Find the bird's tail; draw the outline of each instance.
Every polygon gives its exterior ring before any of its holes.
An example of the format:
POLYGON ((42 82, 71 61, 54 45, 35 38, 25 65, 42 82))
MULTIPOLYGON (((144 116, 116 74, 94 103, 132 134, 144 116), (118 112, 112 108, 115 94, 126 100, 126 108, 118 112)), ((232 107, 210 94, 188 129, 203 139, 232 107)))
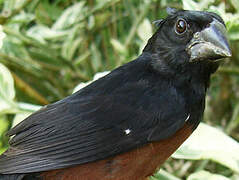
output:
POLYGON ((42 177, 38 174, 40 173, 31 173, 29 174, 0 174, 0 180, 42 180, 42 177))
POLYGON ((6 175, 0 174, 0 180, 23 180, 24 176, 24 174, 16 174, 6 175))

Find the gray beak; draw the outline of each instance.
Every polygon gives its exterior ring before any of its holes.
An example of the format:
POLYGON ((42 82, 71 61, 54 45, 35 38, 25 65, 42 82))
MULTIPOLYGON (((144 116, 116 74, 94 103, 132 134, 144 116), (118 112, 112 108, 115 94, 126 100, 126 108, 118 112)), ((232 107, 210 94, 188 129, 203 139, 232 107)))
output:
POLYGON ((200 32, 196 32, 193 37, 191 41, 189 43, 186 49, 187 52, 190 56, 190 62, 205 60, 216 60, 227 57, 231 57, 231 52, 228 41, 226 37, 226 29, 224 25, 216 19, 215 19, 209 24, 211 25, 200 32))

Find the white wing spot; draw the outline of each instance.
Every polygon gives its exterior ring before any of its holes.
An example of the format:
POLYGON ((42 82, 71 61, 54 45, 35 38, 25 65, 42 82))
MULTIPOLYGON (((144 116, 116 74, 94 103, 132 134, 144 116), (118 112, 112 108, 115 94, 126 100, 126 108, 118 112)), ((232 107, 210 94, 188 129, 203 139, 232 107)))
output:
POLYGON ((186 117, 185 121, 186 123, 189 119, 190 117, 190 114, 188 114, 187 119, 186 117))
POLYGON ((124 130, 124 131, 126 135, 130 134, 131 130, 129 129, 128 129, 124 130))

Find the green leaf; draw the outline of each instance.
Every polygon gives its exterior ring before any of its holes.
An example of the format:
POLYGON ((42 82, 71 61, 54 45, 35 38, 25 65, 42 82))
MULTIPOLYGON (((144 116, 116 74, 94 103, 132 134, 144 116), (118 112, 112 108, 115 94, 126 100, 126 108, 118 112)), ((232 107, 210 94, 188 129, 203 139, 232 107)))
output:
POLYGON ((238 180, 239 178, 239 174, 234 174, 231 178, 231 180, 238 180))
POLYGON ((202 0, 197 2, 190 0, 183 0, 183 9, 188 10, 198 10, 198 11, 207 9, 209 6, 211 4, 215 2, 215 0, 202 0))
POLYGON ((0 118, 0 140, 2 137, 4 132, 6 132, 8 128, 9 122, 8 123, 7 119, 5 115, 1 115, 0 118))
POLYGON ((21 103, 18 103, 19 110, 20 108, 22 111, 32 113, 40 109, 41 108, 43 107, 38 105, 26 103, 19 102, 21 103))
POLYGON ((42 43, 45 44, 47 43, 46 40, 54 40, 56 41, 60 39, 64 39, 69 33, 68 31, 57 30, 51 29, 46 26, 41 25, 37 25, 32 27, 27 31, 27 35, 32 38, 37 40, 42 43))
POLYGON ((161 169, 151 177, 150 176, 150 180, 180 180, 180 179, 167 172, 162 169, 161 169))
POLYGON ((76 23, 80 19, 82 18, 84 13, 83 10, 85 2, 83 1, 78 3, 77 3, 72 6, 68 7, 62 14, 54 24, 52 27, 55 30, 62 30, 68 28, 72 25, 76 23))
POLYGON ((10 14, 14 9, 14 7, 16 3, 15 1, 17 0, 6 0, 8 1, 5 0, 4 3, 3 10, 1 11, 5 13, 4 14, 6 17, 9 13, 10 16, 10 14))
POLYGON ((146 17, 141 24, 139 26, 137 30, 137 33, 140 38, 143 42, 144 43, 140 42, 140 52, 139 52, 140 54, 147 43, 148 39, 152 36, 153 32, 152 30, 152 26, 150 22, 146 17))
POLYGON ((239 11, 239 5, 238 0, 230 0, 230 1, 232 5, 235 9, 238 13, 239 11))
POLYGON ((146 43, 148 39, 152 36, 153 32, 152 31, 152 26, 149 20, 150 19, 145 18, 141 24, 139 26, 137 30, 137 33, 141 40, 145 43, 146 43))
POLYGON ((95 44, 92 44, 90 47, 92 53, 91 56, 92 54, 91 62, 94 72, 100 71, 99 70, 102 64, 101 61, 102 57, 101 53, 98 49, 95 44))
POLYGON ((7 147, 2 147, 4 148, 0 148, 0 154, 1 154, 7 150, 7 147))
POLYGON ((127 54, 127 52, 126 48, 122 43, 115 39, 111 39, 110 42, 115 50, 120 53, 123 54, 127 54))
POLYGON ((83 38, 79 36, 80 29, 83 27, 81 25, 77 25, 73 27, 68 34, 68 35, 65 39, 65 40, 61 49, 61 52, 62 56, 68 60, 71 60, 73 57, 75 53, 78 48, 79 46, 80 48, 80 43, 81 43, 83 38))
POLYGON ((11 19, 10 18, 11 22, 12 23, 16 23, 21 24, 25 23, 25 24, 29 23, 34 20, 35 16, 33 14, 24 12, 23 10, 22 12, 15 16, 11 19))
POLYGON ((14 4, 14 9, 18 9, 22 7, 26 2, 26 1, 30 1, 28 0, 13 0, 15 1, 14 4))
POLYGON ((16 105, 15 104, 13 100, 15 96, 14 82, 10 72, 3 64, 0 64, 0 114, 3 113, 8 113, 15 112, 16 105))
POLYGON ((188 180, 230 180, 230 179, 224 176, 216 174, 213 174, 207 171, 200 171, 195 173, 194 173, 190 175, 187 179, 188 180))
POLYGON ((185 0, 181 1, 183 2, 183 9, 186 10, 200 10, 197 8, 199 8, 196 2, 195 2, 191 0, 185 0))
POLYGON ((21 42, 15 38, 14 38, 7 36, 2 40, 3 45, 2 43, 2 46, 1 51, 13 57, 20 57, 22 61, 21 64, 23 61, 23 57, 25 60, 25 58, 29 59, 29 56, 26 50, 22 45, 22 42, 21 42))
POLYGON ((209 159, 219 163, 227 167, 236 172, 239 172, 239 143, 221 131, 217 129, 203 123, 201 123, 195 131, 182 145, 173 155, 174 158, 181 159, 187 159, 196 160, 209 159))
POLYGON ((8 129, 9 125, 9 121, 7 120, 7 116, 5 115, 1 115, 0 118, 0 154, 6 150, 6 146, 4 144, 6 143, 3 143, 3 141, 5 133, 8 129))

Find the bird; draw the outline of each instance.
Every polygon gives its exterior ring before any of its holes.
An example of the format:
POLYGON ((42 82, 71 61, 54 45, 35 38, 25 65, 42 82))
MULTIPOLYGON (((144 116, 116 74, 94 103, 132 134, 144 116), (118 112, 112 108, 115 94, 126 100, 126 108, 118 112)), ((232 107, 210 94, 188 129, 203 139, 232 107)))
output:
POLYGON ((167 8, 167 16, 163 19, 155 21, 156 31, 148 41, 139 57, 113 70, 108 74, 69 96, 52 104, 45 106, 8 131, 7 135, 11 137, 9 141, 9 148, 0 157, 0 180, 144 180, 154 173, 191 134, 195 130, 202 119, 205 107, 205 96, 210 84, 210 77, 219 67, 223 59, 232 55, 228 40, 226 36, 226 27, 222 17, 212 12, 184 10, 167 8))

